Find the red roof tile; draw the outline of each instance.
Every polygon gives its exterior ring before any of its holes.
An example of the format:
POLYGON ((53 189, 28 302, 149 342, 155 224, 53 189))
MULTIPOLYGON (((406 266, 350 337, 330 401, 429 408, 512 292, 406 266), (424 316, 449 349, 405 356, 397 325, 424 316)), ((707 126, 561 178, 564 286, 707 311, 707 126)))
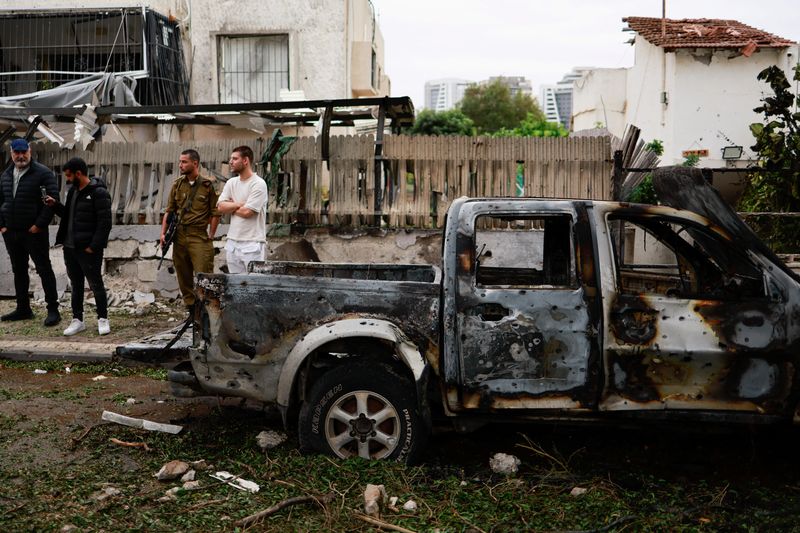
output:
POLYGON ((792 41, 746 25, 735 20, 713 19, 666 19, 666 32, 662 38, 662 19, 647 17, 627 17, 622 20, 628 23, 629 28, 645 38, 648 42, 666 49, 689 48, 722 48, 741 49, 747 47, 752 52, 758 47, 782 48, 797 44, 792 41))

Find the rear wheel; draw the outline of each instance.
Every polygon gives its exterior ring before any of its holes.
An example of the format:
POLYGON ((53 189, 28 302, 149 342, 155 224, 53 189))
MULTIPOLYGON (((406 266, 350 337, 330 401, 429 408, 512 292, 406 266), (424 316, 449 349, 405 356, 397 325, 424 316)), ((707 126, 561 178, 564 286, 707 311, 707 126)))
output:
POLYGON ((357 456, 366 459, 385 459, 412 462, 417 458, 426 441, 429 430, 423 416, 418 412, 415 389, 410 379, 399 373, 388 364, 357 362, 350 364, 346 363, 331 370, 319 378, 311 389, 299 415, 299 439, 302 450, 329 454, 342 458, 357 456))

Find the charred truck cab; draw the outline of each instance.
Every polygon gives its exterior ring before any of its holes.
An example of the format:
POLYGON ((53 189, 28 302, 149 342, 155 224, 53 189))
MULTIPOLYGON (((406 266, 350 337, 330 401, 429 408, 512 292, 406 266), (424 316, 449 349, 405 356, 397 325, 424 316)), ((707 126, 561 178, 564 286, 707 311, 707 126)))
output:
POLYGON ((170 373, 177 395, 210 394, 245 397, 279 405, 288 423, 297 423, 300 447, 337 456, 413 461, 426 442, 433 412, 467 426, 474 420, 537 419, 685 418, 731 422, 800 423, 798 375, 800 331, 800 285, 797 276, 733 221, 668 207, 582 200, 461 198, 452 203, 445 228, 442 266, 267 262, 253 265, 248 275, 200 274, 196 282, 202 305, 197 311, 191 355, 170 373))

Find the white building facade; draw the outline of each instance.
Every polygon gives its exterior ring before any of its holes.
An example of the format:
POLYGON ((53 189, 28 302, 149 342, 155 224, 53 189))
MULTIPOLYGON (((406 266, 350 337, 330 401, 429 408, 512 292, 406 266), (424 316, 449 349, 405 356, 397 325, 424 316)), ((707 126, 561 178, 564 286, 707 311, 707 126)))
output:
MULTIPOLYGON (((32 27, 42 27, 42 13, 56 13, 52 20, 64 20, 64 34, 70 33, 70 16, 89 15, 79 21, 89 26, 93 12, 99 18, 112 9, 128 9, 127 22, 94 26, 91 32, 76 31, 72 38, 75 43, 91 38, 94 53, 122 57, 122 38, 131 31, 142 31, 136 24, 136 11, 147 9, 159 15, 161 28, 153 35, 146 33, 125 43, 134 42, 133 52, 150 58, 164 50, 164 45, 179 34, 182 41, 183 68, 188 92, 188 104, 272 102, 284 99, 335 99, 390 95, 390 81, 384 69, 384 41, 371 2, 367 0, 304 0, 289 2, 270 0, 152 0, 141 1, 97 0, 30 0, 22 10, 17 2, 0 0, 0 14, 9 22, 2 32, 3 42, 16 35, 14 17, 28 17, 32 27)), ((44 29, 29 46, 37 46, 37 54, 21 64, 3 65, 3 70, 35 71, 47 68, 48 64, 68 65, 77 70, 78 55, 86 52, 70 50, 68 44, 57 40, 60 31, 55 29, 50 37, 44 29)), ((36 91, 50 86, 54 68, 35 84, 36 91)), ((121 68, 114 59, 109 61, 112 70, 121 68)), ((167 79, 173 73, 160 75, 167 79)), ((141 83, 148 82, 146 74, 141 83)))
POLYGON ((469 80, 452 78, 432 80, 425 83, 425 97, 424 108, 438 112, 454 109, 460 102, 464 95, 466 88, 475 82, 469 80))
POLYGON ((644 140, 660 139, 665 147, 661 165, 680 164, 690 154, 698 155, 701 167, 746 167, 755 156, 749 147, 755 142, 749 129, 751 123, 763 121, 763 117, 753 111, 770 89, 766 84, 757 80, 758 73, 772 65, 780 66, 791 80, 791 70, 798 61, 798 44, 750 27, 736 21, 699 19, 667 20, 666 38, 661 38, 661 19, 631 18, 625 19, 636 33, 634 45, 635 55, 634 65, 627 69, 596 69, 585 73, 575 84, 573 119, 574 130, 591 129, 601 122, 615 135, 622 137, 626 123, 638 126, 644 140), (728 150, 723 160, 723 148, 742 147, 741 156, 735 157, 737 150, 728 150))

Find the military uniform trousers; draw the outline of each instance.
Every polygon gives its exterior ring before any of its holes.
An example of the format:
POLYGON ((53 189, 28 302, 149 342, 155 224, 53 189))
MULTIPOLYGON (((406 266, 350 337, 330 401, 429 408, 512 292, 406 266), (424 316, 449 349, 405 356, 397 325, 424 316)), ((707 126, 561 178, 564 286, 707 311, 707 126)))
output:
POLYGON ((198 272, 209 273, 213 271, 213 241, 209 237, 205 226, 178 226, 173 247, 173 263, 178 283, 186 307, 194 305, 196 298, 193 288, 194 274, 198 272))

